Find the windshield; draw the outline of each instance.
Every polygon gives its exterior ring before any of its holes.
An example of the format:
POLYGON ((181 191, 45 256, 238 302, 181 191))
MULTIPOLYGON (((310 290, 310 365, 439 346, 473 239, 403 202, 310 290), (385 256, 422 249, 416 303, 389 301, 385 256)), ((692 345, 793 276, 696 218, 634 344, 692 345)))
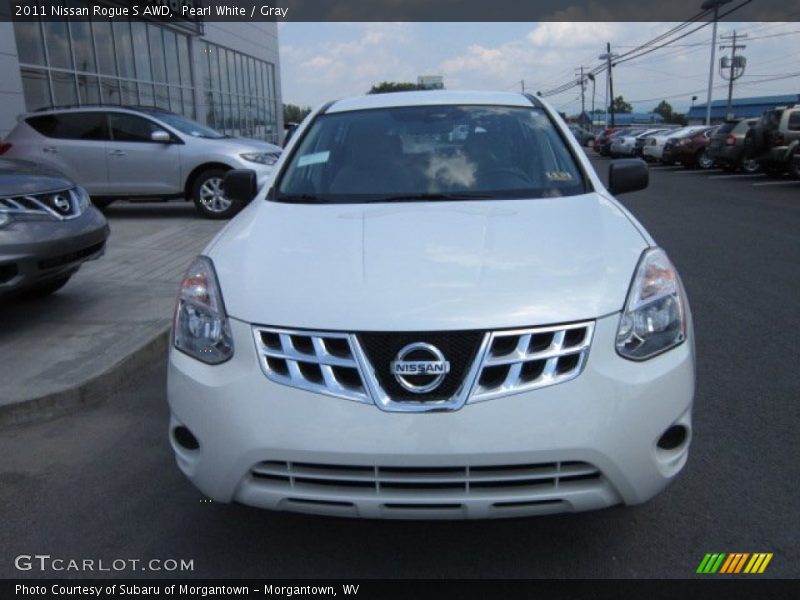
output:
POLYGON ((576 195, 586 192, 584 179, 564 141, 545 112, 535 107, 475 106, 415 106, 365 110, 321 115, 313 123, 293 155, 277 188, 277 201, 314 202, 363 202, 499 198, 523 198, 576 195))
POLYGON ((225 135, 209 127, 196 122, 190 119, 176 114, 152 111, 142 111, 166 123, 172 127, 185 134, 195 137, 214 139, 225 138, 225 135))

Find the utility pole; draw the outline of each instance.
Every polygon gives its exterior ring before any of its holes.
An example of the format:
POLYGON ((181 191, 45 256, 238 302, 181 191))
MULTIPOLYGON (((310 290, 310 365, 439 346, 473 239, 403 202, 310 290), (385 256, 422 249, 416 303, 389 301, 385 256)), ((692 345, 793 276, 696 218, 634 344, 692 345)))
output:
POLYGON ((610 111, 610 127, 615 127, 614 108, 613 106, 614 102, 613 82, 612 69, 612 59, 616 57, 617 55, 611 53, 611 49, 610 42, 607 42, 607 52, 599 56, 598 59, 607 61, 607 83, 611 101, 608 104, 608 95, 607 98, 607 106, 606 110, 610 111))
POLYGON ((525 92, 525 84, 524 79, 520 81, 521 87, 521 91, 524 96, 525 92))
POLYGON ((581 115, 585 114, 585 88, 586 82, 584 74, 584 68, 582 65, 579 69, 580 80, 581 92, 581 115))
POLYGON ((717 36, 717 26, 719 7, 732 1, 733 0, 705 0, 700 7, 704 10, 714 8, 713 21, 713 27, 711 49, 711 54, 709 76, 706 112, 706 125, 709 126, 711 119, 711 111, 712 93, 715 64, 715 55, 717 36))
POLYGON ((596 86, 594 74, 588 72, 587 76, 592 82, 593 88, 591 110, 590 127, 590 131, 594 132, 594 126, 595 104, 595 90, 596 86))
POLYGON ((743 39, 747 38, 747 34, 739 34, 734 30, 733 34, 720 36, 720 39, 733 41, 730 45, 721 45, 719 50, 731 49, 731 55, 729 61, 729 74, 726 78, 723 72, 725 65, 725 57, 720 62, 720 73, 723 78, 728 79, 729 84, 728 88, 727 117, 732 119, 732 97, 734 81, 741 77, 744 73, 746 62, 745 56, 736 57, 736 53, 737 49, 745 49, 746 45, 736 43, 738 39, 743 39))

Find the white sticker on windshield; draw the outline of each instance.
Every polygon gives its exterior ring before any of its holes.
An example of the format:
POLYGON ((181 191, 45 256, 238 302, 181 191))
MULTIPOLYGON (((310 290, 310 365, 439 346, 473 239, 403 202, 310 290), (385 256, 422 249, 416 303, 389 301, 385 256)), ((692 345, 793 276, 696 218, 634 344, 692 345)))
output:
POLYGON ((324 151, 315 153, 302 156, 298 159, 297 167, 303 167, 316 164, 328 162, 330 151, 324 151))

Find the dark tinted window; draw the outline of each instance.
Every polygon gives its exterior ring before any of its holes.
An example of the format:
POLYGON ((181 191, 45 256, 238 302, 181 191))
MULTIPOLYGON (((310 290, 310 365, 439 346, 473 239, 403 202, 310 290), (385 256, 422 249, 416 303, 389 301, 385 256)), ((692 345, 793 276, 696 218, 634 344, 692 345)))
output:
POLYGON ((363 202, 466 199, 473 198, 533 198, 577 195, 586 191, 583 177, 570 152, 547 114, 536 107, 479 106, 414 106, 325 114, 316 119, 294 154, 280 183, 278 201, 363 202))
POLYGON ((733 121, 728 121, 719 126, 717 130, 716 129, 716 134, 727 134, 732 131, 736 127, 739 122, 733 121))
POLYGON ((77 113, 68 113, 30 117, 25 121, 32 127, 41 134, 52 138, 82 140, 108 140, 108 134, 105 114, 100 112, 81 112, 77 113))
POLYGON ((788 126, 789 130, 795 131, 800 130, 800 111, 796 111, 791 113, 789 117, 788 126))
POLYGON ((162 129, 153 122, 147 119, 130 114, 120 113, 111 113, 110 116, 112 136, 114 141, 143 142, 151 142, 151 134, 162 129))

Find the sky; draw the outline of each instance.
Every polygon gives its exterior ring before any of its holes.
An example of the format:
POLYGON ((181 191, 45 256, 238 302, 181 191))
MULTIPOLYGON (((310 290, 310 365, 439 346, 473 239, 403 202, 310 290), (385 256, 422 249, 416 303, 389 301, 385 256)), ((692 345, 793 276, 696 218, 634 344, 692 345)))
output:
MULTIPOLYGON (((496 23, 285 23, 278 24, 283 102, 312 107, 336 98, 366 93, 373 84, 383 81, 416 81, 418 75, 443 75, 446 89, 521 90, 523 81, 527 92, 547 91, 572 80, 578 67, 596 67, 608 41, 614 53, 623 53, 669 30, 675 23, 585 22, 496 23)), ((664 98, 679 112, 689 109, 694 95, 703 104, 707 94, 712 29, 711 24, 667 47, 620 65, 613 70, 614 95, 621 95, 639 111, 650 111, 664 98)), ((722 21, 717 28, 720 36, 736 31, 748 34, 745 49, 736 51, 748 58, 745 73, 734 85, 734 97, 800 93, 800 23, 757 22, 733 23, 722 21)), ((581 111, 580 86, 547 99, 558 109, 574 115, 581 111)), ((727 85, 715 67, 713 99, 727 99, 727 85)), ((595 107, 602 108, 606 91, 605 73, 596 80, 595 107)), ((592 83, 587 84, 585 100, 587 111, 592 105, 592 83)))

